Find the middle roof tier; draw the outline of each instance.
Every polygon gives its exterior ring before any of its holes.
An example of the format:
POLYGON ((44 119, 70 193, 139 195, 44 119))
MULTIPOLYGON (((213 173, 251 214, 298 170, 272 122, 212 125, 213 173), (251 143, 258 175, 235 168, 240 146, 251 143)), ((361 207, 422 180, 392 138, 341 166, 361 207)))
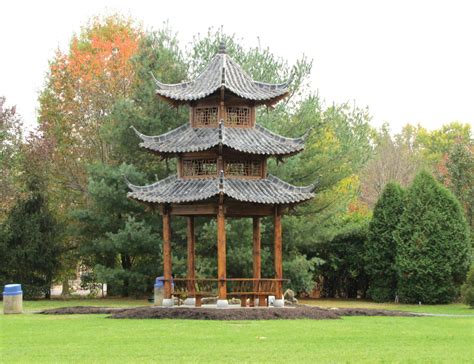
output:
POLYGON ((136 133, 142 140, 140 146, 154 152, 161 154, 175 154, 193 152, 205 151, 220 145, 242 152, 252 154, 283 157, 296 154, 304 149, 304 143, 308 133, 298 138, 287 138, 274 133, 260 125, 256 124, 254 128, 228 128, 221 124, 218 128, 193 128, 187 123, 164 134, 153 136, 144 135, 132 127, 136 133))

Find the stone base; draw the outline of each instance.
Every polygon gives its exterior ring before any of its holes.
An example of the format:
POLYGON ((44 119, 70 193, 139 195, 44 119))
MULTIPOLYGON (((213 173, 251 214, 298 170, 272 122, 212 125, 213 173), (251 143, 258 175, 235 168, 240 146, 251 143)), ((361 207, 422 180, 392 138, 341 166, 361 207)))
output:
POLYGON ((17 295, 4 295, 3 298, 3 306, 4 314, 19 314, 23 313, 23 296, 24 295, 21 294, 17 295))
POLYGON ((273 306, 276 307, 284 307, 284 299, 275 299, 273 303, 273 306))
POLYGON ((173 307, 174 305, 174 299, 170 298, 172 299, 163 299, 162 304, 162 306, 167 307, 173 307))
POLYGON ((217 308, 228 308, 229 306, 228 301, 226 300, 218 299, 217 302, 217 308))
POLYGON ((196 299, 194 298, 186 298, 183 303, 184 305, 189 306, 195 306, 196 302, 196 299))

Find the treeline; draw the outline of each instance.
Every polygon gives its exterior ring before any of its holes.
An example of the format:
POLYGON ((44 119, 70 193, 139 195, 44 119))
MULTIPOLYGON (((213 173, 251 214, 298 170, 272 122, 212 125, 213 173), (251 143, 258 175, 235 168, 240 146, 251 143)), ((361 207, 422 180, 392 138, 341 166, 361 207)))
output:
MULTIPOLYGON (((324 297, 371 297, 378 300, 392 300, 397 296, 406 301, 446 302, 456 298, 470 262, 471 242, 468 231, 473 229, 474 167, 472 132, 469 124, 451 123, 431 132, 419 126, 407 125, 398 135, 392 135, 387 125, 378 130, 371 127, 369 110, 348 104, 327 104, 308 86, 313 62, 302 56, 292 65, 263 47, 245 48, 235 36, 212 30, 183 47, 168 27, 155 31, 145 31, 128 17, 93 18, 71 41, 67 51, 58 51, 51 62, 44 88, 39 95, 38 131, 28 136, 22 135, 21 118, 0 98, 2 150, 0 256, 0 284, 13 281, 23 283, 29 295, 48 294, 51 282, 62 283, 65 293, 79 266, 88 273, 86 282, 108 282, 109 294, 142 296, 150 291, 154 278, 162 273, 161 250, 161 220, 157 214, 126 198, 127 189, 123 174, 136 184, 146 184, 174 173, 174 160, 163 160, 140 149, 132 125, 145 134, 161 134, 187 122, 187 108, 173 109, 155 96, 152 74, 164 82, 173 83, 194 77, 213 56, 220 42, 224 40, 228 52, 255 79, 266 82, 281 82, 293 75, 290 96, 271 110, 259 109, 257 119, 259 123, 280 134, 296 138, 311 128, 304 152, 281 163, 271 161, 269 171, 296 185, 304 185, 317 181, 316 199, 296 208, 283 221, 284 275, 291 280, 290 287, 300 293, 311 293, 316 285, 324 297), (418 297, 419 287, 429 287, 437 292, 418 297), (433 254, 432 261, 418 259, 426 250, 433 254), (388 182, 398 182, 402 187, 391 185, 381 194, 388 182)), ((233 219, 227 225, 228 277, 250 277, 252 268, 251 219, 233 219)), ((216 277, 216 223, 203 217, 196 222, 197 275, 204 277, 216 277)), ((184 275, 186 267, 186 227, 184 219, 176 218, 172 222, 173 271, 176 276, 184 275)), ((262 219, 262 276, 273 276, 271 221, 262 219)))

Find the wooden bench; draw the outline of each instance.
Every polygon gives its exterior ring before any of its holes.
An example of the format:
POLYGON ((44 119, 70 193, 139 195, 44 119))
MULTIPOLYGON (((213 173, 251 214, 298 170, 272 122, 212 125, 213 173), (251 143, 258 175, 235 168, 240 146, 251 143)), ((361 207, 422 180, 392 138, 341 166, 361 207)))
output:
POLYGON ((174 278, 174 286, 173 295, 177 296, 181 299, 188 298, 195 298, 196 301, 195 306, 200 308, 202 305, 202 297, 211 297, 217 295, 217 279, 198 279, 178 278, 174 278))
MULTIPOLYGON (((250 306, 253 307, 257 298, 259 307, 264 307, 268 305, 268 296, 275 295, 284 280, 261 278, 262 279, 248 278, 230 278, 226 279, 227 297, 231 297, 240 298, 241 302, 241 307, 247 307, 247 299, 250 299, 250 306)), ((173 294, 181 299, 189 298, 191 297, 196 299, 196 307, 201 307, 203 297, 208 297, 217 296, 218 279, 200 279, 176 278, 173 280, 174 284, 173 294)))

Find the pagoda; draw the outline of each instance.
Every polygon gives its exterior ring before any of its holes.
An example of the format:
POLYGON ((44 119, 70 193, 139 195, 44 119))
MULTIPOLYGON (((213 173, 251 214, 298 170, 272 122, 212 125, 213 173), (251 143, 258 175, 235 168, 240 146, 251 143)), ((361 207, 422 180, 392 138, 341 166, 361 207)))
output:
POLYGON ((173 295, 183 295, 200 307, 202 296, 218 294, 217 307, 227 307, 229 297, 239 297, 243 306, 257 304, 261 306, 268 305, 268 296, 275 296, 274 307, 283 306, 282 237, 281 216, 288 208, 313 198, 314 185, 298 187, 285 182, 267 172, 267 160, 272 157, 280 159, 303 151, 305 137, 289 138, 278 135, 256 123, 256 107, 263 106, 271 107, 289 95, 289 83, 271 84, 253 80, 227 53, 222 43, 218 52, 195 80, 174 84, 165 84, 155 80, 158 96, 173 106, 187 105, 189 109, 189 122, 164 134, 156 136, 147 136, 134 129, 141 141, 140 146, 165 158, 177 158, 177 173, 147 186, 136 186, 127 181, 130 191, 127 197, 156 207, 163 218, 164 306, 173 306, 173 295), (248 217, 253 219, 253 278, 226 278, 226 241, 225 218, 237 218, 248 217), (196 216, 217 217, 217 278, 195 278, 195 243, 194 220, 196 216), (170 220, 172 216, 183 216, 187 218, 187 276, 183 278, 172 278, 171 239, 170 220), (274 224, 274 278, 261 278, 260 217, 272 216, 274 224))

